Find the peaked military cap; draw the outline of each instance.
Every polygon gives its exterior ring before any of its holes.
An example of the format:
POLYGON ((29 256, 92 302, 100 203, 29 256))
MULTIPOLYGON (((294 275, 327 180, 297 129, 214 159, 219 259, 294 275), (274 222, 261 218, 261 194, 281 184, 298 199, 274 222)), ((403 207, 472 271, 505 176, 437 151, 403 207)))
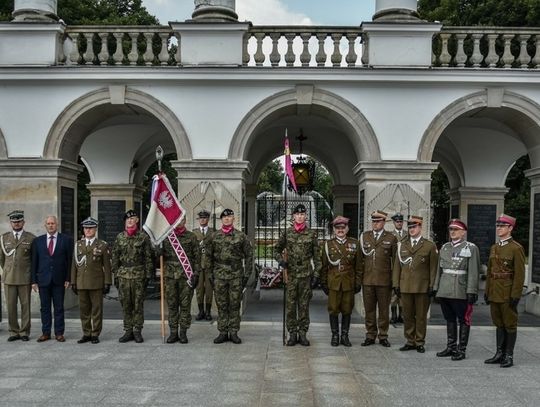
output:
POLYGON ((204 209, 202 210, 198 213, 198 218, 209 218, 210 216, 210 212, 204 209))
POLYGON ((390 218, 394 221, 402 221, 404 220, 404 216, 400 213, 398 212, 396 213, 390 218))
POLYGON ((423 223, 423 217, 415 215, 411 215, 407 221, 408 225, 408 227, 412 227, 417 225, 421 226, 423 223))
POLYGON ((388 214, 385 212, 381 210, 375 210, 371 215, 371 220, 379 220, 381 219, 386 220, 388 214))
POLYGON ((499 224, 506 224, 515 227, 516 223, 516 218, 513 217, 505 214, 503 213, 497 218, 496 223, 499 224))
POLYGON ((301 204, 298 204, 293 210, 293 214, 298 213, 306 213, 307 211, 305 205, 301 204))
POLYGON ((126 220, 132 217, 138 217, 138 214, 133 210, 131 209, 127 211, 124 216, 124 220, 126 220))
POLYGON ((465 223, 459 219, 451 219, 448 225, 448 228, 455 228, 467 231, 467 227, 465 223))
POLYGON ((94 228, 98 226, 98 220, 94 219, 96 218, 89 217, 87 218, 81 222, 81 226, 87 228, 94 228))
POLYGON ((234 215, 234 211, 231 209, 224 209, 221 214, 220 217, 220 219, 227 216, 231 216, 234 215))
POLYGON ((20 221, 24 220, 24 211, 20 210, 15 210, 6 215, 9 217, 10 221, 20 221))
POLYGON ((349 221, 349 219, 343 216, 339 215, 332 221, 332 225, 335 226, 341 225, 346 226, 348 225, 349 221))

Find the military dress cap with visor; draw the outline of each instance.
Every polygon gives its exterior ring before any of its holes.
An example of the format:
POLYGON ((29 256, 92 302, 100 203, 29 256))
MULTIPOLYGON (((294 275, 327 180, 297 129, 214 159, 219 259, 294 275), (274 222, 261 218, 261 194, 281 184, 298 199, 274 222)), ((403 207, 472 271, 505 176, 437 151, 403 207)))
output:
POLYGON ((453 228, 462 230, 467 231, 467 227, 465 223, 459 219, 452 219, 449 221, 448 228, 453 228))
POLYGON ((402 221, 404 220, 404 216, 400 213, 398 213, 400 212, 396 213, 390 218, 394 221, 402 221))
POLYGON ((98 225, 98 220, 94 218, 90 217, 87 218, 81 222, 81 226, 85 228, 96 228, 98 225))
POLYGON ((413 227, 417 225, 420 226, 422 226, 423 222, 423 217, 414 215, 411 215, 407 221, 408 225, 408 227, 413 227))
POLYGON ((375 210, 371 215, 371 219, 372 221, 377 220, 385 220, 386 222, 387 216, 388 215, 386 212, 379 210, 375 210))
POLYGON ((138 213, 131 209, 127 211, 126 212, 124 216, 124 220, 126 220, 133 217, 138 217, 138 213))
POLYGON ((20 210, 15 210, 6 215, 9 217, 10 221, 20 221, 24 220, 24 211, 20 210))
POLYGON ((332 221, 332 224, 334 227, 339 226, 348 226, 349 220, 349 219, 343 216, 339 215, 332 221))
POLYGON ((300 213, 306 213, 307 211, 305 205, 301 204, 298 204, 293 210, 293 214, 300 213))
POLYGON ((204 209, 202 210, 198 213, 198 217, 199 219, 204 218, 209 218, 210 216, 210 212, 204 209))
POLYGON ((509 225, 513 227, 515 227, 516 223, 516 218, 513 217, 505 214, 503 213, 497 218, 496 223, 496 224, 505 225, 509 225))
POLYGON ((227 216, 232 216, 234 215, 234 211, 231 209, 224 209, 221 214, 220 217, 220 219, 227 216))

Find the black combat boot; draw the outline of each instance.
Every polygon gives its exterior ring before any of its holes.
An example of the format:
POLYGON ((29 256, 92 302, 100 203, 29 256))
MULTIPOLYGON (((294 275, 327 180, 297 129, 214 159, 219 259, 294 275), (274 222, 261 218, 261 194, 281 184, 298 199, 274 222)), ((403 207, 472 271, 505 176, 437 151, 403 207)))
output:
POLYGON ((187 334, 187 330, 185 328, 181 328, 180 330, 179 337, 178 339, 181 344, 187 344, 188 342, 187 334))
POLYGON ((229 334, 220 332, 218 336, 214 339, 214 343, 217 344, 219 344, 224 343, 228 341, 228 335, 229 334))
POLYGON ((454 356, 456 352, 457 348, 457 322, 447 322, 447 348, 442 351, 436 353, 436 357, 443 357, 454 356))
POLYGON ((352 346, 348 336, 350 326, 351 316, 352 315, 342 315, 341 326, 341 338, 340 343, 345 346, 347 347, 351 347, 352 346))
POLYGON ((171 328, 169 337, 166 339, 166 343, 171 344, 172 344, 178 341, 179 339, 178 335, 177 328, 171 328))
POLYGON ((484 361, 485 364, 495 364, 500 363, 503 357, 503 352, 506 346, 505 342, 506 336, 506 332, 504 328, 496 327, 496 352, 494 356, 484 361))
POLYGON ((293 332, 289 333, 289 338, 286 344, 286 346, 294 346, 298 343, 298 339, 297 334, 296 332, 293 332))
POLYGON ((195 318, 198 321, 205 319, 205 316, 204 307, 202 303, 200 303, 198 304, 199 312, 195 318))
POLYGON ((459 326, 459 344, 456 353, 450 358, 454 361, 464 360, 466 356, 466 350, 468 343, 470 331, 470 327, 462 322, 459 326))
POLYGON ((334 315, 330 314, 329 319, 330 317, 330 324, 332 336, 331 341, 331 346, 335 347, 339 345, 339 322, 338 315, 334 315))
POLYGON ((205 318, 207 321, 211 321, 212 320, 211 311, 211 303, 207 304, 206 305, 206 309, 205 318))
POLYGON ((506 332, 506 348, 505 353, 501 361, 500 367, 504 368, 513 367, 513 353, 517 337, 517 331, 513 332, 506 332))
POLYGON ((398 322, 397 313, 397 306, 393 305, 392 307, 391 305, 391 317, 390 322, 391 324, 395 324, 398 322))
POLYGON ((144 340, 142 336, 141 331, 133 331, 134 342, 135 341, 137 343, 143 343, 144 341, 144 340))
POLYGON ((131 341, 135 340, 134 339, 133 331, 125 331, 124 335, 118 339, 120 343, 125 343, 131 341))
POLYGON ((232 332, 229 334, 229 338, 232 343, 237 344, 241 344, 242 340, 238 337, 237 332, 232 332))
POLYGON ((306 334, 305 332, 299 332, 298 337, 298 343, 303 346, 310 346, 310 341, 307 339, 306 334))
POLYGON ((398 312, 397 323, 404 323, 404 321, 402 315, 403 308, 400 305, 398 308, 398 312))

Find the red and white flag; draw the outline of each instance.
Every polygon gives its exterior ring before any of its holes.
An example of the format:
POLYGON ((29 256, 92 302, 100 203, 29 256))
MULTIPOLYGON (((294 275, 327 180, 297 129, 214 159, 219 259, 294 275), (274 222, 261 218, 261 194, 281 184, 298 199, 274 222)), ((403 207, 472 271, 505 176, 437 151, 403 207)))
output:
POLYGON ((154 175, 153 179, 150 209, 145 223, 143 227, 148 234, 153 244, 157 245, 161 243, 181 221, 185 215, 185 211, 180 204, 165 174, 154 175))

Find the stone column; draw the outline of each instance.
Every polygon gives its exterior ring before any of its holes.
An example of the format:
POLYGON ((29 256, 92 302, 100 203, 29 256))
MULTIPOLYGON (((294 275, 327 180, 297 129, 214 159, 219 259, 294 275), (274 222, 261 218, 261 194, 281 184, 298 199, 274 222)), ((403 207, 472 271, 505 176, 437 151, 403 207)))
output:
MULTIPOLYGON (((528 287, 528 290, 539 289, 540 285, 540 168, 534 168, 524 172, 531 182, 530 227, 530 231, 528 264, 528 268, 525 283, 528 287)), ((536 315, 540 315, 540 296, 536 291, 526 297, 525 306, 525 310, 536 315)), ((519 226, 519 218, 517 221, 519 226)))
POLYGON ((247 225, 245 233, 249 235, 247 236, 255 237, 256 224, 257 220, 257 184, 245 184, 245 200, 247 207, 248 212, 245 214, 247 217, 247 222, 243 222, 247 225))
POLYGON ((342 215, 350 219, 349 229, 350 229, 349 235, 356 238, 358 234, 359 208, 358 201, 359 203, 358 192, 359 190, 358 185, 335 185, 332 189, 332 191, 334 198, 333 208, 335 215, 342 215))
POLYGON ((57 10, 57 0, 14 0, 14 10, 12 13, 15 22, 49 22, 58 21, 57 10))
POLYGON ((417 11, 417 0, 376 0, 375 13, 373 17, 373 21, 418 21, 419 17, 417 11))
POLYGON ((220 22, 234 22, 238 21, 238 16, 235 11, 235 0, 194 0, 195 9, 192 14, 193 21, 220 22))

